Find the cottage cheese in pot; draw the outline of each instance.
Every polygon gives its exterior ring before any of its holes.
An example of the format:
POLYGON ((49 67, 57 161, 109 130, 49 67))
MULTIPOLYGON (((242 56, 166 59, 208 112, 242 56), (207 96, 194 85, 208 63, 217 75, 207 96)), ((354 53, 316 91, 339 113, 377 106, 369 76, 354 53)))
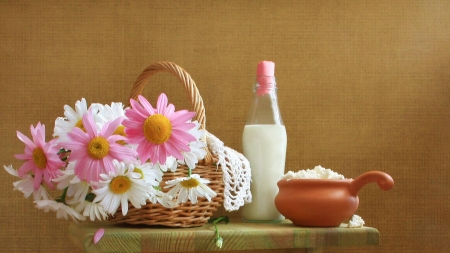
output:
POLYGON ((345 177, 344 176, 329 169, 324 168, 319 165, 312 169, 301 170, 297 172, 290 171, 285 174, 285 175, 281 178, 285 180, 296 179, 345 179, 345 177))

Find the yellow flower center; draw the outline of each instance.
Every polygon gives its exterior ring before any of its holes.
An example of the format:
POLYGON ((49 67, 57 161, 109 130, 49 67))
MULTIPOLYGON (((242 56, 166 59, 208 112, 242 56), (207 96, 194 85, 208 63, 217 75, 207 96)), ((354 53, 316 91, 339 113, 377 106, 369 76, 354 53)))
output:
POLYGON ((43 148, 38 147, 33 150, 32 155, 33 161, 38 168, 41 169, 45 169, 47 164, 47 160, 46 155, 42 149, 43 148))
POLYGON ((138 168, 134 168, 133 172, 137 173, 141 175, 141 178, 144 178, 144 174, 142 170, 138 168))
POLYGON ((191 179, 185 180, 180 182, 181 186, 185 188, 193 188, 197 187, 200 183, 197 179, 193 178, 189 178, 191 179))
MULTIPOLYGON (((125 137, 127 136, 125 132, 125 127, 122 125, 121 125, 117 127, 113 134, 116 135, 120 135, 125 137)), ((126 145, 125 141, 121 140, 116 142, 117 143, 122 145, 126 145)))
POLYGON ((153 143, 154 144, 162 144, 167 141, 170 137, 172 132, 172 125, 169 119, 165 116, 161 114, 155 114, 150 116, 145 120, 143 127, 144 133, 144 134, 146 138, 148 141, 153 143))
POLYGON ((115 194, 122 194, 128 191, 131 187, 131 182, 129 178, 125 176, 118 176, 111 180, 110 185, 110 190, 115 194))
POLYGON ((82 119, 78 120, 78 121, 75 125, 75 127, 77 127, 81 129, 82 131, 86 132, 86 131, 83 124, 82 119))
POLYGON ((109 144, 107 140, 103 137, 99 136, 99 137, 92 138, 88 144, 88 149, 87 151, 89 156, 94 159, 101 159, 107 155, 108 155, 109 151, 109 144))

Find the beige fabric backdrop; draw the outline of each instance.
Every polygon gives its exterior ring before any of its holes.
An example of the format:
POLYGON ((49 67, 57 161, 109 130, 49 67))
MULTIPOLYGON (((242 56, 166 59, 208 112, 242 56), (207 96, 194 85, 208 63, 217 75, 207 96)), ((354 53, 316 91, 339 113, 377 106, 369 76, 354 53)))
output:
MULTIPOLYGON (((250 98, 256 65, 261 60, 275 60, 280 104, 288 134, 287 171, 311 168, 318 164, 352 177, 371 170, 381 170, 391 175, 397 184, 390 192, 383 192, 374 184, 365 187, 360 194, 361 203, 357 212, 366 221, 366 225, 378 228, 381 234, 381 245, 376 247, 348 248, 345 252, 446 252, 450 247, 450 179, 448 170, 450 165, 450 2, 444 0, 400 1, 138 1, 3 1, 0 5, 0 79, 1 94, 0 127, 2 139, 0 163, 21 166, 12 156, 23 151, 23 145, 15 136, 16 129, 29 135, 29 126, 39 121, 47 125, 47 137, 50 138, 55 117, 62 116, 64 104, 74 105, 75 101, 83 97, 89 102, 109 103, 113 101, 126 102, 132 83, 145 66, 161 60, 173 61, 187 70, 196 81, 205 102, 208 130, 220 138, 229 146, 241 151, 241 134, 250 98)), ((45 213, 34 208, 32 201, 12 189, 13 177, 0 170, 0 252, 76 252, 67 236, 68 221, 56 220, 54 213, 45 213)), ((170 75, 158 74, 144 91, 148 99, 153 102, 161 91, 166 91, 179 108, 186 107, 184 92, 170 75)), ((324 252, 344 252, 344 249, 332 248, 324 252)), ((238 212, 230 214, 234 220, 240 219, 238 212)))

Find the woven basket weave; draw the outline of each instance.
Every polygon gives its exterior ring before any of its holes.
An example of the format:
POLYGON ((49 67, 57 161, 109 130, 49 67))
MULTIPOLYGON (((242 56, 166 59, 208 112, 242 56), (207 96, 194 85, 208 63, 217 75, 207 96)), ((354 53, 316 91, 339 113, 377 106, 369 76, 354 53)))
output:
MULTIPOLYGON (((203 197, 198 199, 198 204, 192 204, 189 202, 182 204, 175 208, 171 209, 165 207, 160 204, 154 204, 150 202, 140 208, 136 208, 129 203, 129 209, 127 215, 123 217, 120 206, 117 212, 112 216, 108 217, 109 221, 117 223, 152 225, 159 225, 171 227, 196 227, 201 226, 208 222, 213 213, 223 202, 223 193, 224 187, 222 170, 216 166, 217 158, 206 148, 207 155, 203 160, 199 161, 192 173, 199 174, 201 177, 210 181, 208 185, 218 195, 209 201, 203 197)), ((201 124, 201 128, 205 130, 205 110, 202 98, 191 76, 183 69, 174 63, 168 62, 158 62, 146 68, 137 79, 132 88, 130 98, 137 99, 151 76, 159 72, 168 72, 174 75, 181 81, 196 114, 193 120, 197 120, 201 124)), ((185 165, 179 165, 176 172, 165 172, 163 178, 161 185, 164 191, 164 182, 181 177, 187 177, 189 168, 185 165)), ((204 138, 202 141, 207 142, 204 138)))

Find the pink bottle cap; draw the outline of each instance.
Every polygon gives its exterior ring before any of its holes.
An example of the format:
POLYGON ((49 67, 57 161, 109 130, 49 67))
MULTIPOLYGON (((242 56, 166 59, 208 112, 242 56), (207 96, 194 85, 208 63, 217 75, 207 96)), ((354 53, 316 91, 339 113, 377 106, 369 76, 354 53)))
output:
POLYGON ((273 87, 274 83, 274 77, 275 63, 271 61, 262 61, 258 63, 257 70, 257 81, 260 85, 257 90, 257 94, 260 96, 269 93, 273 87))
POLYGON ((260 61, 257 67, 257 76, 260 77, 265 76, 272 77, 274 76, 275 64, 274 62, 270 61, 260 61))

